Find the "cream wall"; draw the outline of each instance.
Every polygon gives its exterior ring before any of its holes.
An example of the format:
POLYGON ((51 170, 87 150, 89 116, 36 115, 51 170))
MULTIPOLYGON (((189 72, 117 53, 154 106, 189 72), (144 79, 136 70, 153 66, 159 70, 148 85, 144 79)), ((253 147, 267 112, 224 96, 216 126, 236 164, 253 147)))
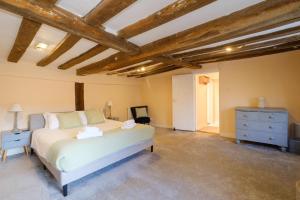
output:
POLYGON ((58 81, 38 79, 28 78, 24 77, 4 76, 0 75, 0 91, 1 95, 0 102, 0 124, 1 130, 8 130, 12 129, 13 123, 13 114, 7 112, 11 105, 15 103, 19 103, 25 111, 20 113, 20 117, 19 121, 20 128, 27 128, 27 117, 28 113, 35 113, 49 111, 63 111, 74 110, 74 83, 67 81, 58 81))
POLYGON ((103 108, 107 101, 111 100, 113 104, 112 107, 112 117, 118 117, 120 121, 128 120, 128 108, 132 106, 138 106, 142 104, 141 85, 129 85, 119 84, 121 85, 116 84, 112 85, 108 84, 104 84, 87 83, 85 86, 85 101, 86 109, 95 108, 103 108))
POLYGON ((300 121, 300 51, 296 51, 294 52, 286 53, 249 59, 229 62, 219 63, 218 66, 220 73, 220 127, 222 135, 229 137, 235 137, 235 118, 234 107, 239 106, 257 106, 257 97, 262 96, 266 97, 266 106, 275 107, 283 107, 288 109, 290 115, 290 119, 300 121))
MULTIPOLYGON (((74 82, 85 82, 85 104, 86 108, 102 108, 107 100, 112 100, 113 104, 112 110, 112 114, 122 120, 127 119, 127 108, 130 106, 141 105, 143 102, 141 96, 141 86, 142 80, 123 78, 115 76, 96 75, 92 76, 80 77, 75 76, 74 71, 59 71, 49 67, 41 68, 24 63, 14 64, 3 62, 0 65, 0 130, 11 130, 13 125, 13 117, 12 113, 7 112, 10 106, 15 103, 20 103, 24 110, 20 115, 19 122, 21 128, 28 128, 28 114, 33 113, 39 113, 47 111, 54 112, 75 110, 75 97, 74 82)), ((22 149, 8 151, 8 155, 15 153, 22 152, 22 149)))
POLYGON ((167 127, 172 127, 172 101, 171 78, 173 74, 196 73, 203 73, 219 71, 220 81, 219 79, 220 101, 220 134, 226 137, 235 138, 235 117, 234 108, 237 106, 255 106, 257 97, 262 96, 266 98, 267 106, 280 107, 284 107, 288 109, 291 121, 295 120, 299 122, 300 118, 300 50, 291 52, 242 60, 224 62, 213 64, 205 65, 202 70, 198 70, 193 72, 189 71, 177 71, 160 75, 153 76, 146 79, 143 93, 146 103, 150 106, 150 111, 155 120, 155 124, 167 127))
POLYGON ((156 76, 152 76, 148 78, 146 78, 144 83, 143 84, 143 98, 146 105, 148 105, 149 109, 149 115, 151 116, 152 124, 157 126, 171 128, 172 126, 172 81, 171 76, 167 74, 167 75, 163 74, 165 75, 156 76))

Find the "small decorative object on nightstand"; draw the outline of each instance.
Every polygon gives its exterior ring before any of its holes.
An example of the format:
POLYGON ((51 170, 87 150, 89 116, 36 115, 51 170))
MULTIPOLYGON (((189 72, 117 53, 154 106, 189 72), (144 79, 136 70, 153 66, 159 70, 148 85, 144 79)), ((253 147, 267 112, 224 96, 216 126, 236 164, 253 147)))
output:
POLYGON ((108 115, 106 112, 107 115, 107 118, 110 119, 112 118, 112 101, 111 100, 106 103, 108 115))
POLYGON ((20 130, 15 132, 11 131, 5 131, 1 132, 1 139, 2 161, 4 161, 6 160, 7 150, 10 149, 22 147, 24 148, 24 151, 28 157, 29 154, 31 138, 31 131, 27 130, 20 130))

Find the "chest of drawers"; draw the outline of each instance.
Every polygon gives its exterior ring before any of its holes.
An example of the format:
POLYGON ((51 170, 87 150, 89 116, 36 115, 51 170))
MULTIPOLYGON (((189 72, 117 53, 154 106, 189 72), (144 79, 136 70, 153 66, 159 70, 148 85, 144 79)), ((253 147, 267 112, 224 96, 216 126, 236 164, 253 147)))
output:
POLYGON ((1 132, 1 147, 2 161, 5 161, 6 159, 7 150, 15 148, 24 147, 24 152, 28 155, 29 150, 30 146, 31 138, 31 131, 25 130, 21 130, 17 132, 5 131, 1 132))
POLYGON ((284 152, 288 146, 288 114, 287 110, 280 108, 264 108, 264 109, 244 107, 237 107, 236 110, 236 133, 237 143, 240 143, 241 140, 244 140, 269 144, 280 146, 284 152))

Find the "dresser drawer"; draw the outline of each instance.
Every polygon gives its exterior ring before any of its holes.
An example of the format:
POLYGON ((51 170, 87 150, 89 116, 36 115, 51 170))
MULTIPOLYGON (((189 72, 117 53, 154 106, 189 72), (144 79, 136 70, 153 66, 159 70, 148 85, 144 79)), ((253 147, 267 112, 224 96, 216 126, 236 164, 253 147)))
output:
POLYGON ((256 112, 238 111, 237 110, 236 115, 237 119, 244 120, 258 120, 258 113, 256 112))
POLYGON ((29 131, 25 131, 27 132, 15 133, 3 133, 2 136, 2 141, 5 142, 13 141, 17 140, 22 139, 30 138, 31 134, 31 132, 29 131))
POLYGON ((266 122, 264 123, 260 123, 260 129, 261 131, 273 133, 277 135, 279 134, 283 135, 287 135, 287 124, 281 123, 274 123, 266 122))
POLYGON ((252 141, 250 137, 251 135, 251 131, 243 130, 237 130, 236 132, 237 136, 236 134, 237 139, 241 140, 245 140, 252 141))
POLYGON ((265 143, 276 145, 281 146, 287 147, 288 145, 288 138, 286 136, 282 135, 276 135, 272 134, 274 135, 270 134, 272 135, 268 135, 266 139, 267 141, 265 143))
POLYGON ((260 121, 275 122, 287 122, 288 120, 287 114, 285 113, 278 113, 264 112, 260 112, 259 115, 259 119, 260 121))
POLYGON ((24 138, 22 139, 16 139, 12 141, 6 141, 2 142, 2 149, 6 150, 7 149, 15 148, 19 147, 28 146, 30 145, 30 138, 24 138))
POLYGON ((258 126, 259 123, 255 121, 238 120, 237 120, 237 124, 236 125, 237 129, 246 130, 258 130, 259 127, 258 126))
POLYGON ((237 130, 237 139, 242 140, 257 142, 262 143, 270 144, 287 147, 288 143, 288 139, 286 135, 277 135, 266 132, 258 131, 241 130, 237 130))

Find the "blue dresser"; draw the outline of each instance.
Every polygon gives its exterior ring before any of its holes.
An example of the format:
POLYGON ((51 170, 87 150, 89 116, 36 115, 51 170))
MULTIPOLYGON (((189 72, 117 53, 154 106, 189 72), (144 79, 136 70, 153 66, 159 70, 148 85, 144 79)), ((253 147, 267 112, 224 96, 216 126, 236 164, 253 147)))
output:
POLYGON ((288 146, 288 113, 286 109, 280 108, 267 108, 259 109, 261 108, 241 107, 236 107, 236 132, 237 144, 242 140, 250 141, 275 145, 280 146, 282 151, 285 151, 288 146))

